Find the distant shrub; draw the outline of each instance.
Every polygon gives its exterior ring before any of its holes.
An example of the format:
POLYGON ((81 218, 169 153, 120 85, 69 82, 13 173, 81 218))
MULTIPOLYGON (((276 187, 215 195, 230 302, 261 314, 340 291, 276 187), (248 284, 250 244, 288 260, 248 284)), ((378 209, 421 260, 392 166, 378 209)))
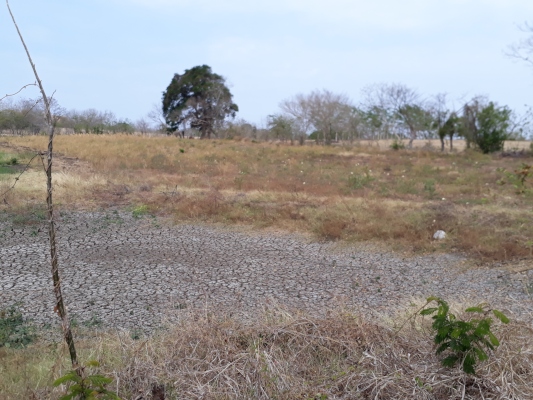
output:
POLYGON ((316 229, 318 235, 328 240, 336 240, 341 238, 343 232, 347 225, 345 221, 341 217, 330 215, 325 217, 322 221, 320 221, 316 229))
POLYGON ((391 145, 390 144, 390 148, 396 151, 400 150, 405 149, 405 146, 402 141, 395 139, 391 145))

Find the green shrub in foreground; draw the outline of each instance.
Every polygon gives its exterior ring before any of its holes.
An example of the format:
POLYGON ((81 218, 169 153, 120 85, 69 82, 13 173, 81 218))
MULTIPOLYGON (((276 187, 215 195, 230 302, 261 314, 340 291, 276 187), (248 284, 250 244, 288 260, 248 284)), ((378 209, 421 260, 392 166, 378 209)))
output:
POLYGON ((432 326, 436 333, 434 340, 437 347, 436 354, 449 353, 442 361, 443 366, 454 367, 458 362, 462 367, 463 371, 469 374, 475 374, 475 367, 478 361, 483 361, 489 359, 485 349, 494 350, 500 343, 491 331, 492 319, 487 315, 491 312, 503 323, 507 324, 509 320, 504 314, 497 310, 491 310, 484 304, 465 309, 466 313, 475 313, 480 314, 484 317, 480 319, 473 318, 468 321, 457 319, 455 315, 449 312, 449 305, 443 300, 437 297, 428 297, 425 307, 433 302, 437 302, 437 307, 424 308, 419 314, 424 315, 436 314, 432 316, 433 322, 432 326))
POLYGON ((80 375, 75 370, 71 370, 61 377, 54 381, 53 385, 56 387, 63 384, 70 384, 67 390, 67 394, 61 397, 60 400, 65 400, 80 399, 84 400, 95 399, 120 400, 120 398, 114 393, 104 387, 113 381, 113 379, 98 374, 88 375, 85 373, 85 369, 91 367, 98 367, 99 363, 94 360, 88 362, 86 366, 80 368, 80 375))

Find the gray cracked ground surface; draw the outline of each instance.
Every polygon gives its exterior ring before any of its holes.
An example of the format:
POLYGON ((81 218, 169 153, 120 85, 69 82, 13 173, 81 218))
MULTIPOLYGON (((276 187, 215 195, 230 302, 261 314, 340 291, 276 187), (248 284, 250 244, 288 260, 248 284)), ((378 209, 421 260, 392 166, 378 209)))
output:
MULTIPOLYGON (((511 317, 531 320, 532 301, 527 289, 529 280, 533 281, 532 271, 513 274, 498 268, 464 269, 463 259, 455 255, 441 255, 407 258, 392 254, 375 252, 356 247, 340 247, 333 244, 310 242, 296 235, 280 235, 269 233, 248 233, 227 229, 197 225, 171 225, 162 220, 150 217, 134 218, 129 212, 62 212, 58 230, 61 274, 64 293, 71 317, 82 323, 149 330, 180 316, 184 309, 207 308, 213 311, 220 310, 248 318, 258 312, 269 300, 313 313, 320 313, 340 303, 359 310, 382 313, 404 307, 413 299, 436 295, 449 300, 458 299, 489 302, 493 307, 506 310, 511 317)), ((56 324, 59 318, 53 313, 54 301, 51 285, 47 231, 44 224, 16 225, 4 215, 0 220, 0 309, 18 302, 25 315, 40 324, 56 324)))

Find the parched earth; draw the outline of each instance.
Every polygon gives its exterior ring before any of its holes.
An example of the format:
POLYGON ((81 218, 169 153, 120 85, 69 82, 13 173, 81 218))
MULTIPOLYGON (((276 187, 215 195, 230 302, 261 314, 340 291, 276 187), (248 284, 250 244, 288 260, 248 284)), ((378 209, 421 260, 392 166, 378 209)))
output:
MULTIPOLYGON (((504 267, 469 268, 465 259, 456 255, 440 255, 406 258, 390 253, 377 252, 361 246, 350 247, 327 243, 315 243, 295 235, 240 232, 236 230, 198 225, 172 225, 164 220, 149 216, 134 217, 130 212, 109 211, 105 212, 62 212, 58 226, 60 264, 63 290, 71 317, 82 324, 149 330, 180 317, 185 309, 219 310, 246 318, 253 317, 264 305, 272 302, 314 313, 320 313, 339 304, 367 313, 388 313, 406 307, 414 300, 436 295, 448 300, 461 300, 475 304, 481 301, 489 302, 493 307, 507 311, 510 317, 531 321, 533 312, 533 271, 513 272, 504 267)), ((59 320, 53 311, 54 306, 49 261, 48 238, 43 220, 15 220, 5 214, 0 216, 0 309, 18 303, 25 315, 40 324, 55 324, 59 320)))

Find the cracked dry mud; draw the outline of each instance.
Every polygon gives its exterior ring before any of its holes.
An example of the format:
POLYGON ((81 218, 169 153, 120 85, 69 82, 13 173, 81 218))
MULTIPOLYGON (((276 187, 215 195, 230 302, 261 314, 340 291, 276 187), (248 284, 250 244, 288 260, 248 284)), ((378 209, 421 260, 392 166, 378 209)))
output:
MULTIPOLYGON (((487 301, 494 307, 507 311, 510 317, 531 320, 532 302, 529 281, 533 281, 533 272, 512 273, 500 268, 466 268, 462 257, 455 255, 439 255, 405 258, 395 254, 372 251, 360 246, 349 247, 332 244, 311 242, 299 236, 268 233, 247 233, 234 230, 198 225, 171 225, 160 219, 149 217, 136 218, 125 212, 109 211, 105 212, 76 212, 62 213, 58 226, 60 265, 64 293, 71 317, 82 323, 123 328, 150 330, 181 316, 185 309, 206 308, 228 312, 247 318, 253 317, 267 301, 271 301, 313 313, 320 313, 339 303, 369 313, 382 313, 404 308, 414 299, 436 294, 448 300, 487 301)), ((18 302, 25 315, 40 324, 56 324, 59 318, 53 313, 54 301, 51 285, 47 231, 43 222, 37 225, 16 225, 4 215, 0 220, 0 309, 18 302)))

